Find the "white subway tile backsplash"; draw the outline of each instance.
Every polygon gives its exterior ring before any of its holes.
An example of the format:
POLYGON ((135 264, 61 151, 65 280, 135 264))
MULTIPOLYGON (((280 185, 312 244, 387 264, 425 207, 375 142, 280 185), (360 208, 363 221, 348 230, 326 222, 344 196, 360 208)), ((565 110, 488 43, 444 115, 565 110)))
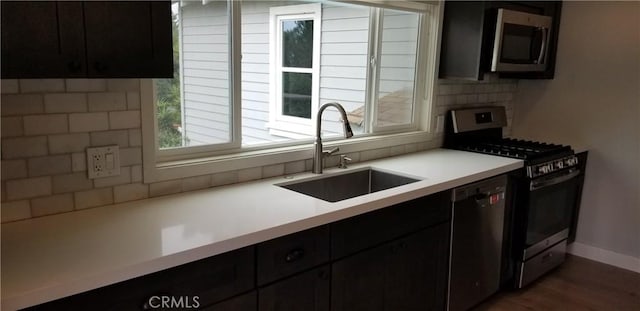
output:
POLYGON ((37 217, 41 216, 57 214, 65 212, 69 212, 73 210, 74 207, 73 194, 63 194, 40 198, 32 199, 31 202, 31 210, 33 217, 37 217))
POLYGON ((82 209, 106 205, 113 204, 114 200, 112 188, 103 188, 99 189, 95 189, 86 191, 77 192, 74 194, 75 202, 75 209, 82 209))
POLYGON ((38 177, 34 178, 10 180, 6 182, 7 201, 11 201, 16 200, 36 197, 48 195, 52 195, 52 186, 51 177, 47 176, 48 177, 38 177))
POLYGON ((127 95, 127 109, 130 110, 140 110, 141 101, 139 92, 127 92, 126 97, 127 95))
POLYGON ((107 187, 124 184, 131 183, 131 171, 130 167, 120 167, 120 175, 94 179, 93 182, 95 188, 107 187))
POLYGON ((3 79, 1 80, 0 81, 0 92, 3 94, 9 94, 18 93, 19 91, 19 84, 17 79, 3 79))
POLYGON ((89 111, 96 112, 114 111, 123 110, 127 110, 127 101, 126 94, 121 92, 112 92, 108 93, 88 93, 88 103, 89 111))
POLYGON ((133 147, 136 146, 142 146, 142 137, 141 130, 139 129, 130 129, 129 131, 128 129, 129 135, 129 145, 133 147))
POLYGON ((44 176, 61 174, 68 173, 72 173, 71 160, 71 155, 67 154, 63 155, 29 158, 28 161, 28 166, 29 176, 44 176))
POLYGON ((23 178, 27 177, 27 167, 26 160, 22 159, 16 160, 3 160, 1 163, 1 180, 5 180, 23 178))
POLYGON ((178 180, 173 180, 154 183, 149 185, 149 196, 152 197, 160 196, 178 193, 182 192, 182 182, 179 178, 178 180))
POLYGON ((30 157, 47 155, 47 136, 36 136, 34 137, 23 137, 2 139, 2 160, 30 157))
POLYGON ((214 174, 211 177, 211 184, 213 187, 231 184, 239 182, 238 181, 238 175, 237 171, 228 171, 230 172, 225 172, 214 174))
POLYGON ((66 92, 102 92, 107 90, 107 83, 105 79, 66 79, 66 92))
POLYGON ((49 136, 49 152, 52 154, 68 153, 79 152, 84 152, 86 148, 90 145, 90 140, 89 133, 77 133, 75 134, 69 134, 55 135, 49 136))
POLYGON ((305 171, 306 167, 305 166, 305 162, 306 161, 302 160, 301 161, 297 161, 285 163, 285 172, 284 170, 285 175, 292 174, 300 173, 305 171))
POLYGON ((406 145, 405 146, 405 151, 408 155, 408 153, 413 153, 418 151, 417 146, 416 144, 408 144, 406 145))
POLYGON ((1 95, 1 101, 2 105, 1 114, 3 116, 36 114, 44 112, 43 96, 39 94, 14 94, 10 95, 1 95))
POLYGON ((9 137, 15 137, 24 135, 23 124, 23 117, 2 117, 1 122, 1 134, 2 138, 9 137))
POLYGON ((137 147, 133 148, 121 148, 120 151, 120 165, 123 166, 127 166, 139 164, 142 164, 142 151, 140 147, 137 147))
POLYGON ((390 152, 388 148, 381 148, 379 149, 367 150, 360 152, 360 160, 362 161, 366 161, 380 158, 384 158, 389 157, 390 152))
POLYGON ((394 146, 389 148, 389 156, 395 156, 400 155, 406 153, 404 145, 400 145, 398 146, 394 146))
POLYGON ((71 132, 82 132, 101 131, 109 129, 109 120, 107 112, 97 112, 95 113, 73 113, 69 115, 69 127, 71 132))
POLYGON ((24 117, 24 129, 25 135, 29 136, 45 134, 55 134, 64 133, 68 132, 69 126, 66 114, 49 114, 45 115, 33 115, 24 117))
POLYGON ((75 172, 87 171, 87 166, 86 153, 73 153, 72 155, 71 153, 72 165, 72 171, 75 172))
POLYGON ((87 190, 93 188, 93 184, 92 180, 88 179, 86 172, 79 172, 75 173, 62 175, 56 175, 52 176, 53 192, 57 194, 62 193, 66 193, 84 190, 87 190))
POLYGON ((136 183, 138 184, 130 184, 119 186, 114 187, 114 202, 117 203, 128 201, 143 199, 149 197, 149 189, 148 185, 142 184, 136 183))
POLYGON ((250 168, 239 170, 238 171, 238 182, 243 182, 261 179, 262 177, 262 168, 260 167, 253 167, 255 168, 250 168))
POLYGON ((267 178, 271 177, 280 176, 284 174, 285 165, 283 164, 276 164, 274 165, 266 166, 262 168, 262 174, 263 178, 267 178))
POLYGON ((126 130, 116 130, 112 131, 108 131, 94 132, 90 133, 91 143, 92 146, 118 145, 121 149, 122 152, 122 148, 128 147, 129 143, 129 132, 126 130))
POLYGON ((31 218, 31 211, 30 204, 28 200, 22 200, 24 201, 2 202, 0 209, 1 221, 2 223, 19 220, 31 218))
POLYGON ((138 91, 140 88, 140 80, 138 79, 108 79, 107 82, 107 89, 110 91, 138 91))
POLYGON ((83 93, 60 93, 56 94, 45 94, 44 99, 45 113, 62 113, 83 112, 87 112, 87 95, 83 93))
MULTIPOLYGON (((133 183, 142 182, 143 180, 142 166, 140 165, 133 165, 135 166, 131 166, 131 182, 133 183)), ((208 178, 209 180, 209 176, 204 176, 208 178)))
POLYGON ((198 190, 207 188, 211 186, 211 176, 209 175, 202 175, 204 176, 199 176, 186 178, 182 179, 182 191, 184 192, 198 190))
POLYGON ((23 93, 31 93, 54 92, 63 92, 65 89, 65 81, 62 79, 19 79, 20 87, 20 91, 23 93))
POLYGON ((111 129, 119 129, 140 128, 141 124, 140 111, 118 111, 114 112, 109 112, 109 121, 111 129))

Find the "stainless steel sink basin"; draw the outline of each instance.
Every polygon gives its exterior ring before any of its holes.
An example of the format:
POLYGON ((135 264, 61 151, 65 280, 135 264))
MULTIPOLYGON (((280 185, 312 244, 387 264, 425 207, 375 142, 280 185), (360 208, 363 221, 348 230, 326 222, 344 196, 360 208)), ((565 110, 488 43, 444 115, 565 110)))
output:
POLYGON ((372 168, 364 168, 347 172, 334 174, 298 181, 278 184, 278 186, 320 199, 330 202, 335 202, 367 194, 399 186, 419 181, 418 179, 408 177, 372 168))

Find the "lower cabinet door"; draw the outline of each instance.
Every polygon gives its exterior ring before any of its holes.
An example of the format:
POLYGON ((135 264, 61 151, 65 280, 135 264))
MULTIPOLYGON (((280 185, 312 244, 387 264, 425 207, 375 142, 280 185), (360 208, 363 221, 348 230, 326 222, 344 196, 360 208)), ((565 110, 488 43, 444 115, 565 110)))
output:
POLYGON ((331 309, 335 311, 388 311, 421 310, 444 310, 446 306, 446 288, 448 268, 448 244, 450 228, 448 222, 434 227, 429 228, 335 262, 332 267, 331 304, 331 309))
POLYGON ((258 289, 258 311, 326 311, 330 310, 330 267, 326 265, 291 277, 262 288, 258 289))
POLYGON ((251 292, 235 297, 205 308, 200 310, 207 311, 257 311, 257 291, 251 291, 251 292))

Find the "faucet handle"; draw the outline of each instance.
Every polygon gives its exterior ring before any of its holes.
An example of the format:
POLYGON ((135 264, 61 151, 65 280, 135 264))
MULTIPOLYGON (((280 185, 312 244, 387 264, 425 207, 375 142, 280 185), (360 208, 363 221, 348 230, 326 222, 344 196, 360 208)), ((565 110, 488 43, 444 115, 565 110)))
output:
POLYGON ((339 147, 336 147, 328 150, 324 150, 322 151, 323 155, 327 156, 332 154, 338 151, 339 151, 339 147))
POLYGON ((348 168, 347 167, 347 163, 353 160, 345 155, 340 155, 340 161, 338 167, 344 169, 348 168))

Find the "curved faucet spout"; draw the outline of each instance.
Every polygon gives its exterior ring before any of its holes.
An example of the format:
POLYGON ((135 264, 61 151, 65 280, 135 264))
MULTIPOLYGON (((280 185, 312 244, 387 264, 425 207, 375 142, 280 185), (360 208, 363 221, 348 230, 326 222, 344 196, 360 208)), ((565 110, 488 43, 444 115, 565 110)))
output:
MULTIPOLYGON (((345 138, 349 138, 353 136, 353 132, 351 128, 348 120, 347 115, 344 109, 339 103, 335 102, 331 102, 325 104, 320 107, 317 114, 316 124, 316 128, 315 151, 313 161, 313 167, 312 171, 317 174, 321 174, 323 170, 323 164, 322 162, 324 154, 324 151, 322 147, 321 132, 321 126, 322 114, 325 109, 331 106, 335 107, 341 115, 344 131, 345 138)), ((336 147, 333 151, 330 151, 326 154, 330 154, 338 150, 336 147)))
POLYGON ((343 107, 339 103, 335 102, 329 102, 331 103, 326 103, 320 107, 317 114, 316 125, 316 142, 321 136, 321 118, 323 111, 327 108, 331 106, 335 107, 341 115, 344 130, 345 138, 349 138, 353 136, 353 133, 348 120, 347 115, 343 107))

